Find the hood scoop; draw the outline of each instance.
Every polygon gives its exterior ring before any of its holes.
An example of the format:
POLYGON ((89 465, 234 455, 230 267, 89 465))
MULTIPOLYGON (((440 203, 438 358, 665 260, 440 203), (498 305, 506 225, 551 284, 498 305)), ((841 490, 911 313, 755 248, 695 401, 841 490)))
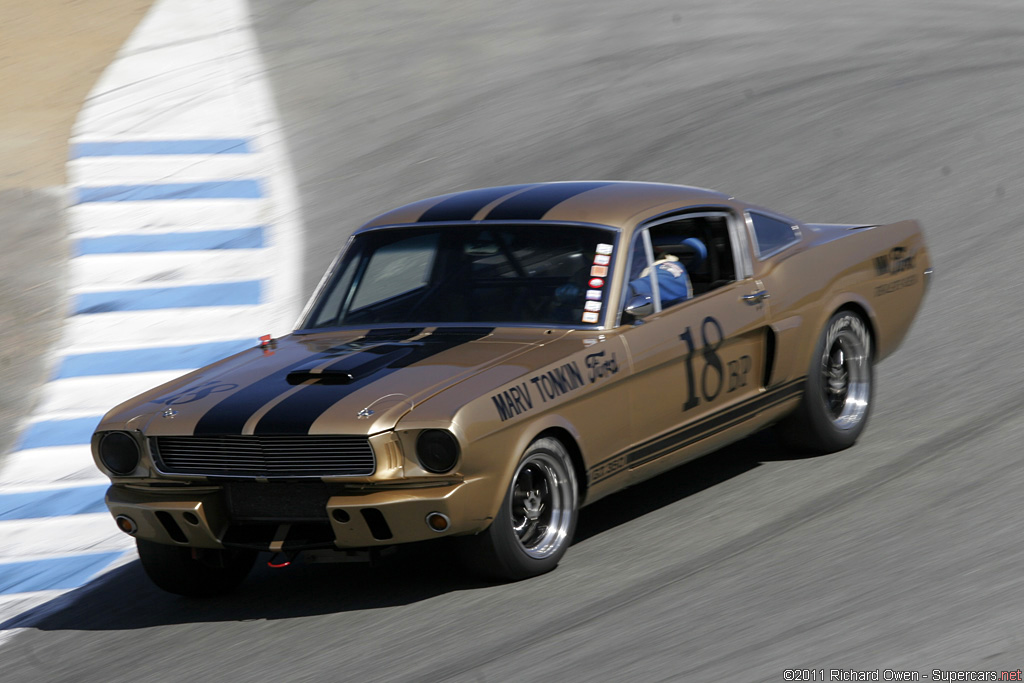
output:
POLYGON ((414 342, 399 344, 383 344, 351 353, 339 359, 323 360, 322 358, 299 365, 287 373, 286 380, 291 386, 313 382, 325 385, 347 385, 370 377, 385 367, 402 366, 401 360, 418 348, 421 344, 414 342))

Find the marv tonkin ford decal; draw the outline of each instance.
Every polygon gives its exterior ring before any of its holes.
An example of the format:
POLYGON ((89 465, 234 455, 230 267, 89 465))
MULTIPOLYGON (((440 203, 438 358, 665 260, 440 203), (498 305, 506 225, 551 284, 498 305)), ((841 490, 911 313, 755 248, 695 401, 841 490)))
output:
POLYGON ((578 363, 574 360, 530 378, 490 397, 502 422, 535 408, 534 395, 539 396, 542 404, 604 378, 617 373, 619 369, 615 354, 611 353, 606 359, 606 352, 602 351, 587 355, 584 362, 587 369, 586 376, 588 381, 584 381, 584 374, 578 363))
POLYGON ((593 383, 598 379, 605 378, 617 373, 619 368, 614 353, 610 354, 610 357, 606 358, 606 353, 602 351, 587 355, 585 360, 588 370, 588 377, 590 382, 593 383))

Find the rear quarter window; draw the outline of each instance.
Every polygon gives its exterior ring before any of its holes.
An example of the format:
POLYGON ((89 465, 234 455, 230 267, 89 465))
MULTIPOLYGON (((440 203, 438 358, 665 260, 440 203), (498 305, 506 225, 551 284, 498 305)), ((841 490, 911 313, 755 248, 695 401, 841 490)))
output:
POLYGON ((779 219, 755 212, 749 212, 755 237, 759 257, 764 257, 798 241, 799 236, 797 229, 794 225, 779 219))

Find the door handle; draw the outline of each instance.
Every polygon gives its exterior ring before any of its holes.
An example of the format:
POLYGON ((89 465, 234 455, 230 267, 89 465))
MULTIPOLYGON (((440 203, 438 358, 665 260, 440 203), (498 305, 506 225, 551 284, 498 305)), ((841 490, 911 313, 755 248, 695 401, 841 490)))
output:
POLYGON ((750 294, 744 295, 740 298, 749 305, 757 305, 761 303, 766 299, 770 297, 769 293, 765 290, 760 290, 750 294))

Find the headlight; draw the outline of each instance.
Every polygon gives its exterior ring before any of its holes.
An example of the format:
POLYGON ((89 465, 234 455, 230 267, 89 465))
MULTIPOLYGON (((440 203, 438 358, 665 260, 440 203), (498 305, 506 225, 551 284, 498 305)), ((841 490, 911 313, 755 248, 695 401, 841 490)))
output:
POLYGON ((102 437, 99 444, 99 457, 104 466, 114 474, 119 475, 127 475, 134 471, 139 464, 141 455, 138 443, 135 439, 125 432, 109 432, 102 437))
POLYGON ((432 429, 423 431, 418 437, 416 447, 417 458, 424 469, 432 473, 439 474, 446 473, 454 468, 458 460, 460 449, 457 441, 453 434, 445 430, 432 429))

